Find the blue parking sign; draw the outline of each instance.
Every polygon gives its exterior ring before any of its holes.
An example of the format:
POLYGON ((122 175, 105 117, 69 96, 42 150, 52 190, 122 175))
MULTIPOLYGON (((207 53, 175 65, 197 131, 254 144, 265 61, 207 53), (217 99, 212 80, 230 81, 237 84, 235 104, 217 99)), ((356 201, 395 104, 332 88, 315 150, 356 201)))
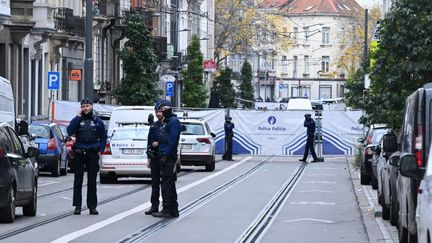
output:
POLYGON ((279 89, 284 89, 285 87, 286 86, 282 83, 279 83, 279 89))
POLYGON ((49 72, 48 73, 48 89, 51 90, 58 90, 60 86, 60 72, 56 72, 53 71, 49 72))
POLYGON ((167 96, 173 97, 174 95, 174 82, 170 81, 167 81, 165 84, 166 97, 167 96))

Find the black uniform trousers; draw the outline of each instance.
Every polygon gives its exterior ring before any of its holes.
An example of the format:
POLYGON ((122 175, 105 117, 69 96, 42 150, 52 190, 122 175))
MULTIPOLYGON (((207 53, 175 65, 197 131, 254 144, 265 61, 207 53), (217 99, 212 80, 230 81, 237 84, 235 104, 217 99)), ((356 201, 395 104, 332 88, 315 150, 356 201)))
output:
POLYGON ((232 147, 233 139, 233 135, 226 135, 225 138, 225 152, 222 157, 225 160, 232 160, 232 147))
POLYGON ((94 150, 85 150, 81 149, 80 152, 74 152, 75 159, 74 170, 74 181, 73 202, 73 206, 81 208, 82 204, 82 191, 83 177, 86 167, 87 175, 87 207, 90 209, 96 209, 97 205, 97 197, 96 180, 97 174, 99 170, 99 157, 98 153, 94 150))
POLYGON ((159 162, 157 159, 152 159, 151 162, 151 179, 152 187, 151 198, 150 200, 152 205, 151 208, 154 209, 158 209, 159 205, 160 190, 161 180, 161 174, 159 162))
POLYGON ((317 160, 317 156, 314 149, 314 135, 308 135, 305 149, 304 153, 303 160, 305 160, 307 159, 309 150, 311 151, 311 154, 314 160, 317 160))
POLYGON ((170 213, 178 213, 178 208, 177 195, 175 183, 176 179, 176 175, 175 168, 176 164, 177 156, 170 155, 172 156, 168 156, 165 162, 160 164, 161 168, 161 176, 162 180, 161 184, 163 203, 162 201, 163 207, 163 211, 170 213))

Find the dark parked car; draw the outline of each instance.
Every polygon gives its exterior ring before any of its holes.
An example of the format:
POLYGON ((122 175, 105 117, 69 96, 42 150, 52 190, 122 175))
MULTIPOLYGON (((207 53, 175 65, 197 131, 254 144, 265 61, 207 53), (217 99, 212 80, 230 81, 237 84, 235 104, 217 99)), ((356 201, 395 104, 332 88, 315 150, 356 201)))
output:
POLYGON ((37 156, 38 150, 32 147, 28 147, 27 153, 24 152, 23 146, 16 132, 6 123, 2 123, 0 126, 0 221, 9 223, 14 221, 15 217, 15 207, 19 206, 23 208, 23 216, 35 216, 37 209, 37 173, 32 163, 29 158, 37 156))
POLYGON ((373 164, 373 156, 375 152, 375 149, 379 141, 384 134, 387 133, 388 129, 385 125, 379 124, 370 125, 365 137, 358 140, 361 144, 361 167, 360 182, 362 185, 366 185, 371 184, 373 189, 377 189, 378 185, 377 177, 373 170, 375 166, 375 172, 376 170, 376 164, 373 164))
POLYGON ((403 242, 411 242, 417 240, 417 227, 415 218, 420 182, 422 180, 427 162, 428 151, 431 145, 432 127, 432 82, 413 92, 407 99, 405 104, 404 119, 401 131, 401 157, 399 162, 400 172, 398 179, 399 224, 398 228, 400 241, 403 242), (410 169, 413 169, 413 165, 417 169, 418 173, 410 173, 410 169), (414 165, 410 162, 414 161, 414 165))
POLYGON ((396 155, 400 152, 396 152, 397 146, 397 140, 396 135, 389 133, 383 136, 378 145, 375 151, 374 160, 377 161, 377 173, 378 183, 377 196, 379 204, 382 206, 382 218, 388 221, 391 217, 391 203, 392 187, 390 183, 390 179, 392 170, 392 166, 391 164, 394 160, 400 158, 396 155))
POLYGON ((53 176, 66 175, 68 166, 67 158, 68 152, 65 145, 66 140, 63 136, 60 129, 57 124, 53 123, 39 122, 33 122, 29 127, 29 131, 39 147, 39 155, 37 159, 39 166, 39 171, 49 171, 53 176))

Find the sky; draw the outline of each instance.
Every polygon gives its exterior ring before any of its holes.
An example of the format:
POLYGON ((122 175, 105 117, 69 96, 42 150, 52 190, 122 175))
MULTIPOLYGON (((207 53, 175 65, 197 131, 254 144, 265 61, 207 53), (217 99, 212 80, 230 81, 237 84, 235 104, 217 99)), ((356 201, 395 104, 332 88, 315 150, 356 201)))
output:
POLYGON ((371 8, 376 5, 380 5, 381 7, 382 3, 382 0, 355 0, 364 8, 371 8))

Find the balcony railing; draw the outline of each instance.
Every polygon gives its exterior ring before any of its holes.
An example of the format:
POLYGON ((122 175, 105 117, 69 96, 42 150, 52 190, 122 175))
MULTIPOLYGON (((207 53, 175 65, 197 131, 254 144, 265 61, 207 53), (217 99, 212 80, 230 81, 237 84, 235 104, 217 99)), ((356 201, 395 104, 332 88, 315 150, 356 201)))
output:
POLYGON ((68 8, 57 8, 54 15, 55 20, 54 21, 55 25, 55 29, 60 32, 64 32, 70 35, 77 36, 84 36, 85 32, 85 19, 81 17, 73 15, 73 10, 68 8))

